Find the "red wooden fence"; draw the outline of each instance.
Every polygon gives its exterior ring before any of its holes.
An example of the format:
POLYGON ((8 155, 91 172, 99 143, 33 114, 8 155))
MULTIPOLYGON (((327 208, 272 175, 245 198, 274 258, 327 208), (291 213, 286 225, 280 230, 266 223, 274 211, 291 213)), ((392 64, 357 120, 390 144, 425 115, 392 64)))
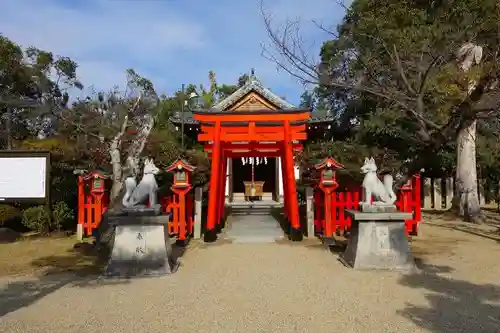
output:
MULTIPOLYGON (((83 181, 79 176, 78 199, 78 223, 83 225, 84 234, 89 237, 97 228, 102 218, 102 214, 108 209, 109 197, 107 191, 100 195, 85 193, 83 181)), ((179 220, 181 207, 177 194, 161 198, 160 202, 163 212, 173 214, 168 224, 169 234, 183 241, 193 234, 194 224, 194 203, 192 193, 188 193, 186 197, 185 214, 185 221, 179 220)), ((418 223, 422 220, 421 209, 421 191, 420 176, 413 177, 412 184, 403 187, 398 193, 398 198, 396 205, 399 211, 412 212, 414 217, 406 222, 406 230, 408 234, 417 234, 418 223)), ((360 198, 360 190, 348 192, 333 192, 331 198, 331 204, 332 224, 330 229, 334 233, 349 231, 351 225, 350 217, 344 216, 344 209, 358 209, 360 198)), ((315 216, 314 221, 316 234, 321 234, 325 237, 330 237, 334 235, 325 235, 324 202, 321 189, 316 189, 314 193, 314 206, 315 216)))
MULTIPOLYGON (((179 200, 176 195, 160 198, 161 208, 162 212, 172 214, 172 217, 168 223, 168 231, 171 236, 175 236, 180 240, 184 240, 193 234, 194 224, 194 204, 192 195, 188 194, 186 197, 186 222, 179 219, 181 206, 180 208, 179 200)), ((102 214, 104 214, 108 208, 109 200, 109 196, 105 192, 102 201, 90 194, 82 194, 78 199, 78 224, 83 224, 84 236, 91 236, 93 232, 97 229, 102 218, 102 214)))
POLYGON ((181 209, 183 208, 179 202, 179 198, 175 194, 171 196, 162 198, 160 201, 162 207, 162 211, 165 213, 173 214, 168 223, 168 227, 169 235, 178 237, 176 238, 182 241, 186 239, 193 234, 194 230, 194 202, 191 193, 186 194, 185 214, 185 218, 184 222, 181 218, 181 209))
POLYGON ((88 236, 93 234, 93 230, 97 229, 102 218, 102 214, 108 209, 109 201, 109 192, 99 193, 86 193, 84 180, 82 176, 78 176, 78 181, 78 224, 83 225, 84 234, 88 236))
MULTIPOLYGON (((107 211, 109 203, 109 193, 105 192, 101 194, 86 193, 83 177, 79 176, 78 185, 78 218, 77 223, 83 225, 84 236, 91 236, 98 227, 102 219, 102 215, 107 211)), ((175 236, 180 240, 184 240, 193 234, 194 224, 194 201, 190 192, 186 196, 185 214, 186 220, 181 222, 180 206, 178 196, 174 194, 160 199, 161 208, 163 212, 172 214, 172 217, 168 223, 168 228, 170 236, 175 236)), ((150 204, 146 202, 146 205, 150 204)))
MULTIPOLYGON (((351 224, 351 218, 344 215, 344 209, 358 209, 361 195, 361 190, 348 192, 333 192, 331 198, 331 224, 330 228, 326 228, 324 214, 325 211, 323 193, 318 187, 314 192, 314 208, 315 216, 314 221, 316 234, 320 234, 324 237, 332 237, 334 233, 340 233, 349 231, 351 224), (330 230, 332 234, 325 234, 326 230, 330 230)), ((421 209, 421 191, 420 176, 417 175, 412 178, 412 184, 403 186, 397 194, 398 198, 396 204, 398 211, 413 213, 413 218, 409 220, 405 221, 406 229, 407 234, 417 234, 418 224, 422 220, 421 209)))

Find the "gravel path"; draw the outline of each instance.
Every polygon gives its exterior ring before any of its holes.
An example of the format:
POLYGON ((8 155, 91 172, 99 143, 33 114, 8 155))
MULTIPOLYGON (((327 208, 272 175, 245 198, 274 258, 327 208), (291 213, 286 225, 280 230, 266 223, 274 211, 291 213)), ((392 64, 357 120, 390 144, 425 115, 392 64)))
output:
POLYGON ((410 275, 386 272, 360 272, 345 268, 336 259, 336 255, 314 242, 271 244, 220 244, 192 246, 182 258, 183 264, 177 274, 163 278, 126 281, 78 280, 68 275, 0 280, 0 328, 0 332, 28 333, 33 332, 107 332, 125 333, 160 332, 341 332, 399 332, 500 332, 500 269, 498 264, 500 245, 494 241, 436 226, 422 225, 422 234, 414 244, 414 249, 423 272, 410 275))

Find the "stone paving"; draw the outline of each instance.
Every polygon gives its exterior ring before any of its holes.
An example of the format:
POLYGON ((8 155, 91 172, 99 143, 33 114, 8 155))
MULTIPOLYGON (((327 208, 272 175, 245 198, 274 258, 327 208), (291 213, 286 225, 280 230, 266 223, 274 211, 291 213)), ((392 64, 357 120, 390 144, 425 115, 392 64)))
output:
POLYGON ((159 278, 117 281, 77 278, 70 275, 13 278, 0 280, 0 332, 9 333, 51 332, 56 333, 114 332, 118 333, 189 332, 357 332, 377 333, 404 332, 463 332, 486 333, 500 332, 500 268, 498 262, 500 246, 498 242, 461 232, 422 224, 421 235, 412 244, 422 272, 407 275, 389 272, 354 271, 343 266, 337 260, 336 254, 320 245, 317 240, 294 243, 285 240, 277 243, 255 244, 231 244, 221 241, 210 245, 192 243, 182 258, 183 265, 175 275, 159 278))
POLYGON ((271 243, 284 238, 284 233, 277 220, 270 215, 255 215, 246 215, 230 216, 227 221, 228 225, 227 230, 222 236, 224 238, 230 240, 234 243, 271 243))

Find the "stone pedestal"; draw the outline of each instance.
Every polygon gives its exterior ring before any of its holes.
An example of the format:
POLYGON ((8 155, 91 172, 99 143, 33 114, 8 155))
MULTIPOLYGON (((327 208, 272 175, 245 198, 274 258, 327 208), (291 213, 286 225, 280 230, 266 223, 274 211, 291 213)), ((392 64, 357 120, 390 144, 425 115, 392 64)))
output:
POLYGON ((311 187, 307 187, 305 192, 306 194, 306 206, 307 228, 307 234, 308 238, 312 238, 316 236, 315 234, 314 215, 314 203, 313 188, 311 187))
POLYGON ((405 225, 404 221, 412 217, 412 213, 396 212, 388 212, 382 213, 362 212, 350 210, 345 210, 346 215, 352 217, 352 224, 349 238, 347 248, 340 259, 343 263, 355 269, 388 270, 399 270, 406 271, 415 269, 415 265, 413 257, 410 250, 408 240, 405 231, 405 225))
POLYGON ((136 211, 118 215, 107 217, 109 223, 114 229, 114 238, 110 257, 106 271, 106 276, 111 277, 128 277, 151 276, 158 276, 170 274, 175 272, 180 263, 172 258, 171 245, 168 232, 168 226, 169 216, 165 215, 152 215, 151 212, 145 211, 141 213, 136 211))

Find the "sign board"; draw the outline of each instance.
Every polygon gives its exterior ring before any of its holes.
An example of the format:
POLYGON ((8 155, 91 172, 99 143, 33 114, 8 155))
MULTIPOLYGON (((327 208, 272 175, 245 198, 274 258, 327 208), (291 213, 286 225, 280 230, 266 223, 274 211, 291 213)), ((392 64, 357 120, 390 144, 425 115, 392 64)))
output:
POLYGON ((47 201, 49 197, 50 181, 50 153, 39 151, 17 151, 0 151, 0 203, 5 202, 38 202, 42 203, 47 201))

